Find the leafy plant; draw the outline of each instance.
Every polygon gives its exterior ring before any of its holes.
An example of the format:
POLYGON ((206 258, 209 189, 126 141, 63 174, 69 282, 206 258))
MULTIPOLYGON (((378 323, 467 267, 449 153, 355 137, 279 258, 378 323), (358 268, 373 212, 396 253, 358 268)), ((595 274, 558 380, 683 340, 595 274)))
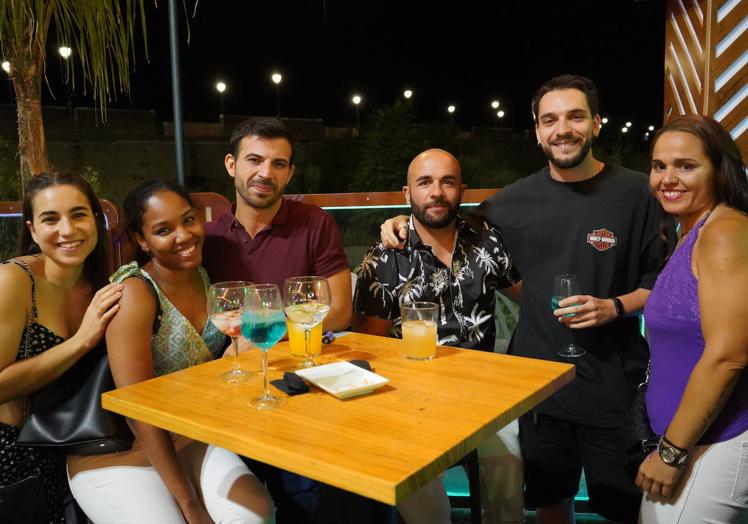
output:
POLYGON ((47 42, 50 28, 54 27, 60 41, 72 48, 79 61, 85 89, 90 86, 92 97, 98 101, 101 114, 105 114, 106 103, 118 92, 129 93, 131 63, 135 50, 135 24, 137 19, 145 40, 146 32, 144 0, 5 0, 0 3, 0 54, 11 64, 10 75, 16 96, 18 123, 18 148, 21 178, 17 187, 22 187, 29 176, 49 170, 41 104, 41 89, 45 66, 47 42))

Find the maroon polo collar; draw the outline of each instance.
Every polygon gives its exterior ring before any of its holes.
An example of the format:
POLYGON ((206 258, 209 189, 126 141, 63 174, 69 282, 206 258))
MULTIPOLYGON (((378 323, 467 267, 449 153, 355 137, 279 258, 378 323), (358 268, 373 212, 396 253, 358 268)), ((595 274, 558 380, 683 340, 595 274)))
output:
MULTIPOLYGON (((287 199, 281 196, 281 205, 272 220, 269 226, 280 225, 286 225, 290 211, 290 206, 287 199)), ((232 203, 231 208, 231 218, 232 216, 231 228, 234 229, 238 228, 245 229, 243 225, 238 220, 236 217, 236 203, 232 203)))

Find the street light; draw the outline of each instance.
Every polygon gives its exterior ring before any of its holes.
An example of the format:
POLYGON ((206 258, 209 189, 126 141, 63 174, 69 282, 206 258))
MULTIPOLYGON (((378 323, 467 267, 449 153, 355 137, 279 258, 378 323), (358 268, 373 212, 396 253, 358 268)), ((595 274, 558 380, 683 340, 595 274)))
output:
POLYGON ((63 75, 63 81, 65 85, 66 89, 67 101, 67 106, 68 118, 72 119, 73 113, 72 109, 71 90, 69 82, 69 65, 67 62, 70 57, 72 53, 72 49, 67 46, 60 46, 58 50, 59 54, 65 62, 65 67, 63 75))
POLYGON ((356 129, 360 131, 360 119, 359 106, 362 100, 361 96, 357 95, 353 96, 351 100, 355 107, 356 117, 356 129))
POLYGON ((13 84, 10 75, 11 66, 9 61, 4 60, 0 65, 5 72, 8 76, 7 80, 8 84, 10 102, 12 105, 13 101, 13 84))
POLYGON ((622 133, 627 133, 629 129, 628 127, 622 127, 621 130, 622 133))
POLYGON ((413 91, 409 89, 406 89, 403 93, 404 98, 409 99, 412 97, 413 93, 413 91))
POLYGON ((654 125, 650 125, 648 128, 648 131, 651 132, 655 130, 655 129, 654 125))
POLYGON ((219 81, 214 85, 219 94, 219 105, 220 109, 219 116, 219 120, 222 119, 224 112, 224 93, 227 89, 227 85, 223 81, 219 81))
POLYGON ((628 121, 625 124, 626 127, 629 128, 632 126, 632 122, 628 121))
MULTIPOLYGON (((504 117, 505 113, 502 109, 496 112, 497 121, 496 119, 495 124, 495 132, 497 140, 499 139, 499 121, 504 117)), ((497 109, 499 106, 499 102, 497 101, 493 101, 491 105, 493 109, 497 109)))
POLYGON ((449 116, 449 121, 450 125, 454 125, 454 119, 453 115, 456 110, 456 106, 454 105, 450 105, 447 107, 447 111, 449 116))
POLYGON ((280 86, 282 79, 282 74, 276 72, 271 75, 271 81, 275 84, 276 98, 276 114, 279 119, 281 115, 280 108, 280 103, 279 92, 280 86))
POLYGON ((607 124, 609 120, 608 117, 603 117, 601 121, 603 125, 604 124, 607 124))

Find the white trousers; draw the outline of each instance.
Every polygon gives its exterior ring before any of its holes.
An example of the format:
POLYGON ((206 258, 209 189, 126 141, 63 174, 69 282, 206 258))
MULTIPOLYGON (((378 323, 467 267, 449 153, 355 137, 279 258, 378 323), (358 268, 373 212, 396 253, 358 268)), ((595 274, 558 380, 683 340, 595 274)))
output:
MULTIPOLYGON (((512 524, 524 522, 523 469, 519 440, 519 427, 516 419, 487 439, 478 448, 481 486, 481 505, 483 509, 483 523, 488 524, 512 524)), ((398 505, 398 509, 406 524, 450 524, 450 504, 440 476, 424 486, 398 505)))
POLYGON ((451 506, 442 481, 444 474, 439 475, 396 506, 403 520, 407 524, 451 524, 451 506))
POLYGON ((523 464, 519 440, 519 428, 518 421, 514 420, 480 445, 478 449, 480 470, 481 492, 481 504, 484 511, 483 516, 483 524, 512 524, 524 522, 524 495, 523 491, 524 479, 523 464))
MULTIPOLYGON (((116 466, 80 472, 68 482, 76 500, 88 517, 96 524, 183 524, 185 520, 176 502, 156 471, 153 467, 116 466)), ((202 461, 199 483, 205 506, 213 521, 217 523, 264 523, 264 518, 249 509, 228 499, 229 490, 239 477, 253 474, 237 455, 221 448, 208 445, 202 461)))
POLYGON ((737 523, 748 506, 748 431, 732 439, 720 443, 703 446, 698 446, 693 450, 694 460, 690 461, 671 496, 665 499, 644 494, 642 501, 639 522, 645 524, 676 524, 737 523))

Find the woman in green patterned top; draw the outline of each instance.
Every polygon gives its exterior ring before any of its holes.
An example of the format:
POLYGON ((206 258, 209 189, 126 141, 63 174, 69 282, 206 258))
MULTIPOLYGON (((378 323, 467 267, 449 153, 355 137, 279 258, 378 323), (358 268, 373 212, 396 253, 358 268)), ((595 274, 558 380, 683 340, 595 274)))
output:
MULTIPOLYGON (((128 231, 139 248, 138 261, 121 267, 111 278, 124 284, 120 310, 110 323, 106 338, 112 372, 117 386, 121 387, 211 360, 224 348, 225 337, 208 320, 206 295, 209 284, 207 274, 201 266, 204 231, 189 196, 181 186, 163 181, 147 181, 127 195, 124 206, 128 231)), ((91 520, 98 522, 137 523, 146 521, 163 523, 266 522, 274 520, 274 505, 263 485, 255 478, 238 456, 220 448, 209 446, 138 421, 128 420, 137 439, 130 451, 107 455, 68 458, 68 469, 71 489, 76 499, 91 520)))

